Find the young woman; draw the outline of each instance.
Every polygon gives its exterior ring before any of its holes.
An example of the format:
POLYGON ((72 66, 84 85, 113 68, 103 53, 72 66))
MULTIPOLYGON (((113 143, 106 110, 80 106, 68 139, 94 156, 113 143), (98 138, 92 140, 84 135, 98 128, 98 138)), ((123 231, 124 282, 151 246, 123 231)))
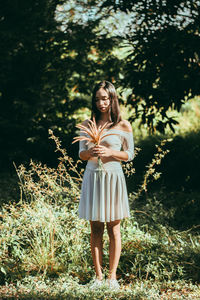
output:
MULTIPOLYGON (((95 288, 101 286, 103 278, 102 269, 103 243, 104 224, 106 221, 107 230, 109 237, 109 274, 108 283, 111 288, 118 289, 119 285, 116 278, 116 272, 120 256, 121 250, 120 220, 130 216, 126 184, 120 161, 129 161, 133 159, 134 151, 132 128, 129 122, 121 119, 117 95, 113 84, 107 81, 103 81, 96 85, 93 92, 92 101, 92 118, 94 117, 98 127, 103 125, 107 122, 112 122, 111 126, 105 129, 105 134, 111 134, 103 139, 100 145, 88 144, 84 141, 79 141, 79 155, 82 160, 88 160, 83 179, 81 193, 81 197, 79 205, 79 217, 90 220, 91 228, 91 249, 93 261, 96 273, 96 278, 92 286, 95 288), (103 164, 101 172, 99 174, 98 160, 99 156, 103 164)), ((85 120, 82 125, 87 126, 89 120, 85 120)))

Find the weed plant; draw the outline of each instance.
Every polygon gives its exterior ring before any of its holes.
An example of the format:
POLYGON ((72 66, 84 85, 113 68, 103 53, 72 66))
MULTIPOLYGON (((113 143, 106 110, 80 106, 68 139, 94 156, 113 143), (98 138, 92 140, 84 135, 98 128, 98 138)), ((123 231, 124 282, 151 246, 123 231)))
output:
MULTIPOLYGON (((90 230, 88 222, 79 218, 77 213, 82 175, 78 166, 81 162, 75 163, 67 154, 66 150, 62 148, 58 139, 50 131, 50 137, 56 142, 56 148, 61 154, 57 168, 50 168, 45 165, 31 161, 28 170, 22 165, 17 168, 17 172, 20 182, 21 198, 18 203, 4 204, 1 209, 0 218, 0 278, 1 282, 0 295, 15 299, 20 295, 21 299, 119 299, 170 299, 200 299, 200 291, 196 283, 200 278, 199 260, 200 250, 199 232, 190 230, 181 232, 167 225, 166 219, 173 215, 173 211, 166 211, 161 202, 148 196, 148 184, 151 178, 157 179, 160 175, 157 171, 156 167, 167 153, 163 148, 165 142, 158 146, 158 150, 148 167, 143 180, 138 190, 130 192, 131 217, 122 221, 121 231, 122 237, 122 252, 118 269, 118 278, 122 287, 118 293, 108 291, 106 287, 95 292, 89 291, 88 284, 94 275, 90 250, 90 230), (141 199, 143 205, 137 205, 141 199)), ((104 273, 108 274, 108 237, 105 233, 104 242, 105 261, 103 265, 104 273)), ((126 176, 134 176, 133 163, 127 163, 123 166, 126 176)))

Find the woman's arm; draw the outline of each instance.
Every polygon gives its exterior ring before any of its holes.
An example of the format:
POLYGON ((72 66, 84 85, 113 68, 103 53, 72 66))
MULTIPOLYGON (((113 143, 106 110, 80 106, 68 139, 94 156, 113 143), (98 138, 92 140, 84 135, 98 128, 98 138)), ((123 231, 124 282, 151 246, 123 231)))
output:
POLYGON ((134 155, 134 147, 132 129, 131 125, 128 121, 124 120, 122 121, 121 121, 118 127, 118 129, 122 130, 123 134, 122 137, 123 141, 123 145, 122 146, 123 150, 121 151, 111 149, 101 145, 94 147, 93 151, 95 155, 102 157, 111 157, 115 159, 116 160, 129 161, 133 159, 134 155))
POLYGON ((88 160, 92 157, 96 157, 99 156, 95 153, 95 149, 94 148, 96 147, 93 147, 87 150, 84 150, 80 152, 79 153, 79 157, 83 160, 88 160))
POLYGON ((88 149, 90 150, 85 150, 80 152, 79 155, 82 160, 88 160, 92 157, 98 157, 96 156, 105 157, 113 157, 114 159, 126 161, 128 160, 128 153, 124 151, 119 151, 110 149, 106 147, 100 145, 95 147, 88 149))
POLYGON ((104 157, 111 157, 115 159, 121 161, 119 160, 127 161, 128 159, 128 153, 124 151, 119 151, 111 149, 101 145, 99 145, 93 148, 93 150, 94 156, 98 156, 103 158, 104 157))
POLYGON ((128 157, 126 161, 131 161, 134 157, 134 142, 132 130, 132 126, 131 125, 128 121, 124 120, 120 122, 122 122, 123 134, 123 143, 122 145, 123 151, 127 153, 128 157))
POLYGON ((111 156, 116 159, 118 160, 127 161, 128 159, 128 153, 124 151, 122 151, 112 150, 112 154, 111 156))
MULTIPOLYGON (((124 135, 128 137, 125 138, 126 145, 124 147, 123 151, 119 151, 111 149, 101 145, 97 145, 89 149, 88 148, 85 141, 81 141, 79 145, 80 145, 79 156, 82 160, 88 160, 93 157, 111 157, 115 159, 121 161, 119 160, 125 161, 132 160, 133 156, 134 146, 133 148, 132 133, 132 128, 129 122, 124 120, 123 119, 120 123, 120 128, 123 132, 124 130, 124 135)), ((87 125, 87 121, 88 120, 84 121, 83 125, 87 125)))

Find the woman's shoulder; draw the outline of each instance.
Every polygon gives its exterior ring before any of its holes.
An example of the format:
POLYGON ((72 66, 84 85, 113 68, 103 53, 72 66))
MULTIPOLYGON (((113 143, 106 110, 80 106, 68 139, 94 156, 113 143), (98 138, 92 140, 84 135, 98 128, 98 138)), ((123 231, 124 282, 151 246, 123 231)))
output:
POLYGON ((129 121, 125 120, 121 120, 118 124, 119 129, 121 129, 123 131, 128 132, 132 132, 132 127, 129 121))

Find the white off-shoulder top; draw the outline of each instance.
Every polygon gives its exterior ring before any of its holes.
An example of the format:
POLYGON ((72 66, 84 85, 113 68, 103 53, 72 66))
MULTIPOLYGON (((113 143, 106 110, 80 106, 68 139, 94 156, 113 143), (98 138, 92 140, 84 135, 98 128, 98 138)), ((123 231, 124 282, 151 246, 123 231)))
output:
MULTIPOLYGON (((127 152, 128 156, 128 160, 126 161, 131 161, 134 157, 134 144, 133 133, 131 132, 124 131, 120 129, 109 128, 104 130, 104 135, 109 134, 114 134, 108 136, 104 138, 102 138, 100 145, 119 151, 123 151, 127 152)), ((88 143, 88 145, 86 141, 80 141, 79 144, 79 155, 80 157, 80 152, 87 150, 91 147, 95 146, 94 145, 93 143, 88 143)), ((82 135, 88 136, 87 134, 81 133, 79 134, 82 135)))

